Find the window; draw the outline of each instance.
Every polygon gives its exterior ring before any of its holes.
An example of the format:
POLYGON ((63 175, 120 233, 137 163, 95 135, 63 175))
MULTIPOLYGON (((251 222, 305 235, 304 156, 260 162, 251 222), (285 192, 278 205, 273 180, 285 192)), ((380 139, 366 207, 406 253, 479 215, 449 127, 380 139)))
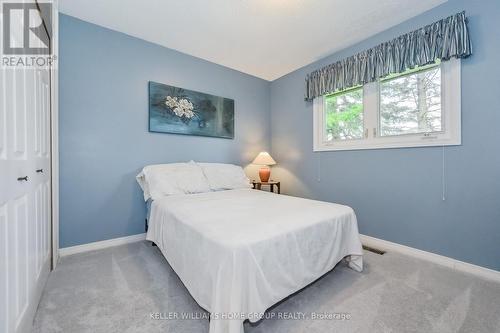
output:
POLYGON ((360 86, 359 88, 353 89, 335 94, 326 96, 325 101, 326 123, 326 137, 328 141, 337 140, 342 140, 361 139, 363 136, 363 90, 360 86))
POLYGON ((431 65, 410 70, 404 73, 390 76, 379 81, 314 99, 314 151, 410 147, 452 145, 461 145, 460 124, 460 60, 451 60, 446 62, 431 65))
POLYGON ((380 82, 380 110, 379 123, 381 136, 387 136, 408 134, 440 132, 442 127, 441 92, 441 70, 439 66, 434 66, 430 68, 387 79, 380 82))

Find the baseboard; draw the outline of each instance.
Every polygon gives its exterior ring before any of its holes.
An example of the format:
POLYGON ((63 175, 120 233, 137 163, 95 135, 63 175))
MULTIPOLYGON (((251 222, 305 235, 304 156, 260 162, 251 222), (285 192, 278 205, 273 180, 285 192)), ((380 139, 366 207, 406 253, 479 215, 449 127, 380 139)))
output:
POLYGON ((143 234, 139 234, 123 237, 117 238, 101 241, 79 245, 70 247, 62 248, 59 249, 59 256, 61 257, 79 253, 81 253, 101 249, 107 248, 120 245, 141 241, 146 239, 146 235, 144 232, 143 234))
MULTIPOLYGON (((369 236, 360 234, 360 238, 363 245, 387 251, 393 251, 435 263, 455 270, 472 274, 492 281, 500 282, 500 271, 495 270, 472 264, 461 261, 448 257, 425 251, 399 244, 369 236)), ((146 233, 95 242, 81 245, 63 248, 59 249, 59 256, 65 256, 126 244, 141 241, 146 239, 146 233)))
POLYGON ((500 271, 498 271, 480 266, 464 262, 448 257, 425 251, 373 237, 364 235, 360 235, 361 242, 364 245, 387 251, 391 251, 398 252, 403 254, 421 259, 441 265, 458 271, 472 274, 492 281, 500 282, 500 271))

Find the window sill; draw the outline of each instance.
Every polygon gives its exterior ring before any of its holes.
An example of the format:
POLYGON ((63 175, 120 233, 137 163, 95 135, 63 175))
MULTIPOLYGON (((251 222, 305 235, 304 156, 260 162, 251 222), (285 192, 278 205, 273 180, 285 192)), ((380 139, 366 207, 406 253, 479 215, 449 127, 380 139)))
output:
POLYGON ((422 141, 404 142, 387 142, 384 138, 369 140, 372 142, 361 142, 357 143, 352 141, 350 142, 346 142, 324 143, 313 147, 313 152, 330 151, 337 151, 360 150, 386 149, 401 148, 413 148, 426 147, 457 146, 461 145, 461 139, 450 139, 444 138, 430 139, 423 136, 422 141))

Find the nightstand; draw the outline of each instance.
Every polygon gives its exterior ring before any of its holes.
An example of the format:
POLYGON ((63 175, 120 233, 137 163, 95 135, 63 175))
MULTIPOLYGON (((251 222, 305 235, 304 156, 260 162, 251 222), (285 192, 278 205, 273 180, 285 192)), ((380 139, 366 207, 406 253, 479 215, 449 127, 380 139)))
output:
POLYGON ((267 182, 262 182, 253 180, 252 183, 254 189, 256 189, 261 190, 263 185, 266 186, 270 186, 270 191, 274 193, 274 188, 276 185, 277 191, 277 193, 280 194, 280 182, 271 180, 267 182))

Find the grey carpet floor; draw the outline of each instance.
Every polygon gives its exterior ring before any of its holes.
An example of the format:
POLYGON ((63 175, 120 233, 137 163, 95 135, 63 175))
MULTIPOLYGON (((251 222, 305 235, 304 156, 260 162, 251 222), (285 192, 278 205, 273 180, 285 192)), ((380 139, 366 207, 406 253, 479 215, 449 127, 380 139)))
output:
MULTIPOLYGON (((365 268, 362 273, 358 273, 341 264, 314 283, 275 306, 268 313, 268 317, 255 324, 245 323, 245 333, 278 332, 423 332, 427 333, 468 332, 500 332, 500 284, 457 272, 431 263, 394 253, 379 255, 367 252, 365 256, 365 268), (318 315, 323 313, 338 317, 334 318, 312 319, 311 315, 318 315), (292 316, 296 317, 307 316, 306 320, 297 320, 283 317, 292 316)), ((197 304, 156 247, 152 247, 147 241, 62 258, 55 271, 51 273, 34 321, 33 332, 104 332, 166 332, 199 333, 208 332, 208 320, 204 318, 206 314, 197 304), (191 319, 168 319, 176 313, 190 315, 191 319), (150 314, 159 314, 160 319, 152 319, 150 314)))

